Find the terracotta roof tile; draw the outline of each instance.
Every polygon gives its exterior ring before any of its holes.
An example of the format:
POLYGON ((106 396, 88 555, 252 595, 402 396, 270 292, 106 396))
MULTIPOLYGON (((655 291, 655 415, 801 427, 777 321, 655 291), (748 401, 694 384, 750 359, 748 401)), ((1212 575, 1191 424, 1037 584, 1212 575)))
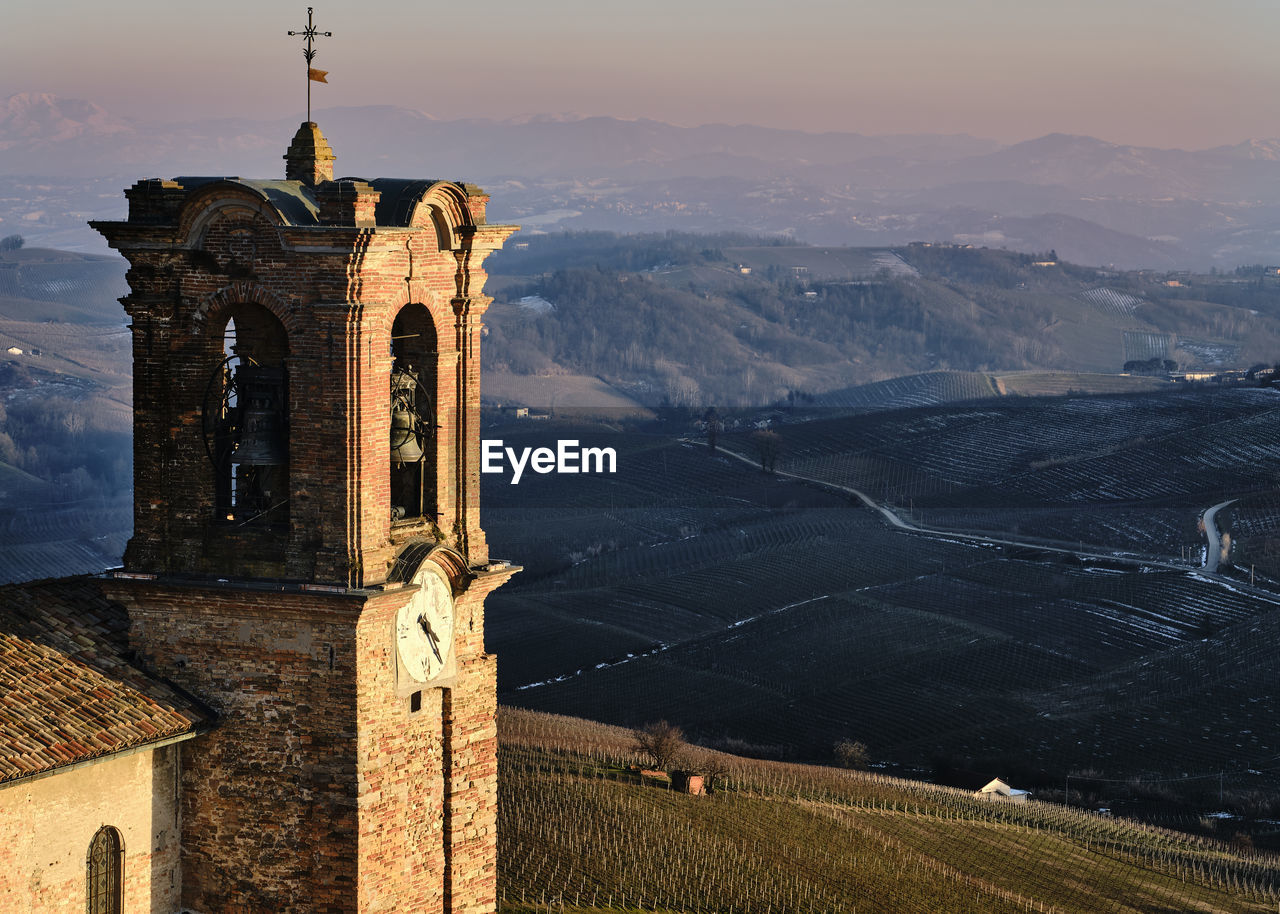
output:
POLYGON ((0 783, 192 732, 213 722, 212 712, 128 662, 127 619, 124 608, 106 599, 95 578, 77 577, 0 587, 0 783))

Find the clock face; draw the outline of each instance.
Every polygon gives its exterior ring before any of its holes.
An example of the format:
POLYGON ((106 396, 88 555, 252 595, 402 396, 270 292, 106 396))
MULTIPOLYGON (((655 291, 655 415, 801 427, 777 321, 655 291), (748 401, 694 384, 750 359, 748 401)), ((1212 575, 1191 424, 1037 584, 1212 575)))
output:
POLYGON ((437 575, 425 569, 414 578, 412 598, 397 612, 395 636, 399 657, 404 670, 415 681, 426 682, 438 676, 446 665, 453 645, 454 627, 454 608, 449 586, 437 575))

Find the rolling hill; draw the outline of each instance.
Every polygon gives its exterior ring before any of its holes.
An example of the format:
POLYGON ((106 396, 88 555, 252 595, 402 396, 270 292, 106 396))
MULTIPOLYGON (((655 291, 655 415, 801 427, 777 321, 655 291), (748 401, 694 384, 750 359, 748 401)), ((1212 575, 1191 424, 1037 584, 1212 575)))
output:
POLYGON ((1274 858, 1241 854, 1225 843, 1141 826, 1121 819, 1037 802, 1013 803, 976 799, 973 793, 860 772, 753 760, 700 749, 689 754, 689 768, 720 771, 710 796, 678 794, 626 767, 640 764, 630 732, 580 720, 503 708, 499 715, 500 769, 499 910, 511 914, 551 910, 587 914, 610 911, 764 914, 950 912, 1032 912, 1144 914, 1178 911, 1267 912, 1280 896, 1280 876, 1274 858))
MULTIPOLYGON (((375 105, 321 109, 315 115, 338 154, 342 173, 367 177, 423 174, 424 166, 437 176, 479 181, 495 194, 491 217, 540 230, 743 232, 782 236, 822 245, 898 246, 914 241, 974 242, 1059 252, 1077 262, 1150 269, 1227 268, 1271 259, 1280 218, 1275 140, 1257 139, 1232 146, 1190 151, 1139 147, 1056 133, 1007 146, 966 135, 867 135, 714 124, 686 127, 645 119, 570 116, 445 120, 412 109, 375 105)), ((228 118, 185 123, 150 123, 119 117, 89 101, 27 91, 0 99, 0 220, 25 227, 34 240, 101 252, 103 243, 83 225, 87 213, 114 219, 122 205, 118 182, 140 175, 212 174, 275 175, 283 146, 297 126, 292 120, 260 121, 228 118)))
POLYGON ((117 300, 126 290, 121 259, 37 248, 25 248, 0 254, 0 583, 96 571, 118 563, 132 526, 130 429, 132 412, 131 372, 132 338, 117 300))
MULTIPOLYGON (((1216 371, 1271 363, 1280 351, 1280 287, 1266 277, 1123 274, 1063 264, 1052 251, 1034 255, 988 248, 921 244, 898 248, 823 248, 792 245, 744 245, 738 236, 588 234, 533 237, 492 258, 494 305, 486 315, 485 369, 493 373, 542 376, 571 375, 593 377, 646 406, 743 406, 820 397, 824 402, 841 403, 841 390, 891 378, 946 371, 992 376, 972 392, 1006 378, 1005 392, 1032 392, 1034 380, 1021 372, 1048 370, 1098 376, 1067 379, 1062 390, 1133 389, 1158 385, 1153 378, 1113 380, 1128 362, 1157 357, 1189 370, 1216 371)), ((521 402, 534 408, 552 405, 530 388, 521 402)))
MULTIPOLYGON (((1280 599, 1268 590, 1202 575, 1198 514, 1221 499, 1273 489, 1275 392, 1245 389, 1058 398, 1012 398, 834 416, 817 408, 770 414, 783 447, 782 469, 829 483, 826 488, 774 476, 678 437, 699 432, 691 417, 644 429, 509 423, 486 432, 519 447, 559 436, 617 448, 617 475, 529 479, 516 486, 485 478, 486 527, 494 553, 518 560, 527 570, 490 601, 490 644, 500 657, 499 690, 505 703, 631 726, 665 716, 708 743, 739 741, 773 757, 827 759, 836 739, 862 739, 878 759, 914 770, 990 765, 1060 796, 1063 775, 1099 777, 1092 791, 1160 821, 1190 828, 1220 782, 1240 811, 1274 788, 1280 747, 1264 721, 1276 709, 1270 655, 1280 647, 1280 599), (976 539, 893 528, 837 487, 854 485, 907 518, 972 534, 976 539), (982 539, 983 535, 1029 544, 1019 549, 982 539)), ((760 414, 728 415, 719 446, 755 459, 750 429, 760 414)))

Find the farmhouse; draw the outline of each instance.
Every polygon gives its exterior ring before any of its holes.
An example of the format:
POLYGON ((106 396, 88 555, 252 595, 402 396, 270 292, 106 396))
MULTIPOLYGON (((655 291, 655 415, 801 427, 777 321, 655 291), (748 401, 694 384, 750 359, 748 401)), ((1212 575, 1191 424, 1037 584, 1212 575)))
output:
POLYGON ((999 778, 995 778, 977 791, 976 796, 985 799, 1024 802, 1030 797, 1030 791, 1014 788, 999 778))
POLYGON ((483 600, 519 569, 491 558, 479 521, 480 327, 486 308, 484 261, 517 227, 486 222, 487 195, 475 185, 427 180, 333 178, 334 154, 315 123, 305 122, 287 150, 284 180, 203 177, 141 180, 128 190, 128 219, 91 223, 130 263, 130 292, 123 300, 133 334, 135 523, 121 571, 0 588, 0 910, 7 914, 234 914, 391 914, 485 914, 496 909, 496 659, 484 651, 483 600))

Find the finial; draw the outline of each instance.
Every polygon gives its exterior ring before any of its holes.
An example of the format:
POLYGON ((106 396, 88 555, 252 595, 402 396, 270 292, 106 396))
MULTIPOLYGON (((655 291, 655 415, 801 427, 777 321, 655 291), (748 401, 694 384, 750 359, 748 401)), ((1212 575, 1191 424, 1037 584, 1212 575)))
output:
POLYGON ((313 42, 316 37, 331 37, 333 33, 328 31, 321 32, 314 25, 312 20, 313 8, 307 7, 308 21, 306 29, 302 31, 287 31, 289 36, 302 35, 306 40, 306 46, 304 50, 304 57, 307 63, 308 70, 307 81, 307 112, 306 123, 311 122, 311 81, 327 83, 327 71, 313 68, 311 64, 317 52, 313 49, 313 42))

